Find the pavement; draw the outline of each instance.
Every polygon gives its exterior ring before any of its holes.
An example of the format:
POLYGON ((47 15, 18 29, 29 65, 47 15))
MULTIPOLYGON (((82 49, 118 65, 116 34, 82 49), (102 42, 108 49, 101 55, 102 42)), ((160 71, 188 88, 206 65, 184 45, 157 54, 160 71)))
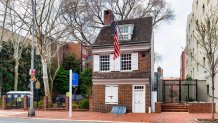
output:
MULTIPOLYGON (((0 121, 2 121, 1 117, 2 118, 11 118, 15 118, 33 120, 51 120, 64 121, 68 123, 69 120, 72 123, 77 123, 84 122, 93 123, 100 122, 100 123, 104 122, 113 123, 117 122, 122 123, 134 122, 153 123, 196 123, 195 118, 211 118, 211 114, 207 113, 198 113, 178 112, 170 112, 154 113, 148 114, 150 113, 129 113, 122 115, 117 115, 109 113, 89 112, 75 112, 75 110, 72 114, 72 118, 68 118, 68 112, 64 111, 36 111, 36 116, 34 117, 27 117, 27 111, 21 110, 0 110, 0 121)), ((215 116, 216 120, 218 117, 218 113, 216 113, 215 116)), ((25 122, 23 123, 27 123, 29 122, 25 122)), ((8 122, 3 122, 6 123, 8 122)), ((44 122, 39 122, 42 123, 44 122)), ((54 123, 56 122, 51 122, 54 123)))

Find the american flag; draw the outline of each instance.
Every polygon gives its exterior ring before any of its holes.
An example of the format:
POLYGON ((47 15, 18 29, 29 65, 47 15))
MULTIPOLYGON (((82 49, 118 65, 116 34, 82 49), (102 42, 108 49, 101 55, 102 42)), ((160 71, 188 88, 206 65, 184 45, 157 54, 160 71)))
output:
POLYGON ((114 38, 113 36, 114 40, 114 57, 113 58, 114 60, 120 56, 120 47, 118 39, 118 25, 116 21, 114 21, 113 24, 114 34, 114 38))

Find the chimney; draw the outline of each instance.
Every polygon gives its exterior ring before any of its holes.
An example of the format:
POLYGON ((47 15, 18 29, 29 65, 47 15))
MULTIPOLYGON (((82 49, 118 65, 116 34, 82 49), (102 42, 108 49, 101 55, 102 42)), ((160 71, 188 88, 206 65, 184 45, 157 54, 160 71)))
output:
POLYGON ((114 20, 114 16, 112 11, 110 10, 105 10, 104 13, 104 25, 110 25, 114 20))

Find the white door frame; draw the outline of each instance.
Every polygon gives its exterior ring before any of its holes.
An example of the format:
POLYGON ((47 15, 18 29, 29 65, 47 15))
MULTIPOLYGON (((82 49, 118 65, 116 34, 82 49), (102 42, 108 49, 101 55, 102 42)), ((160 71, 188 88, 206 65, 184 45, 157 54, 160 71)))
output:
POLYGON ((145 111, 146 107, 146 103, 145 98, 146 100, 146 93, 145 95, 146 90, 146 88, 145 90, 146 85, 132 85, 132 111, 133 113, 137 113, 139 112, 135 112, 135 105, 134 101, 135 99, 134 98, 135 90, 141 90, 145 93, 143 93, 144 95, 144 99, 143 99, 145 107, 144 112, 145 114, 146 109, 145 111), (135 89, 136 86, 143 86, 143 89, 135 89))

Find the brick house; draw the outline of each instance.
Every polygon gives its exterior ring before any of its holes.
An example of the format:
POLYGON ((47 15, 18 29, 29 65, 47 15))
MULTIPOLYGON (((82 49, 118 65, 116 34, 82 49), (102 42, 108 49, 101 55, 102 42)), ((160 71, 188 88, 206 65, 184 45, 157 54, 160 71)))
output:
POLYGON ((121 105, 126 106, 127 112, 142 113, 148 112, 151 105, 151 100, 150 87, 151 83, 150 81, 152 77, 150 73, 153 72, 153 55, 152 49, 153 39, 152 22, 152 18, 150 17, 135 19, 118 21, 119 31, 119 40, 120 44, 121 56, 115 60, 113 60, 113 30, 111 26, 111 22, 113 21, 114 17, 110 10, 106 10, 104 13, 104 26, 101 30, 92 48, 93 58, 93 79, 92 98, 92 102, 91 111, 110 112, 114 105, 121 105))
POLYGON ((90 59, 91 59, 91 52, 90 48, 89 48, 81 43, 79 42, 69 42, 65 44, 62 49, 61 53, 62 57, 62 62, 63 60, 63 59, 67 57, 69 55, 70 55, 74 54, 77 59, 81 61, 81 67, 82 69, 90 67, 92 67, 92 63, 90 59))

